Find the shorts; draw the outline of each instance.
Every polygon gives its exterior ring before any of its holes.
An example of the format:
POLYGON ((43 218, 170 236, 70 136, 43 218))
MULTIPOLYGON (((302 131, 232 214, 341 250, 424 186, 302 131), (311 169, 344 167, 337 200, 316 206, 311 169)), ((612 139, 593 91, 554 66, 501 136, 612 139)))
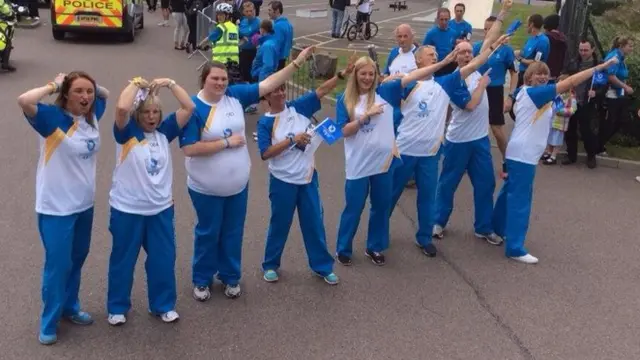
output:
POLYGON ((490 125, 494 125, 499 126, 505 125, 505 120, 503 111, 504 109, 504 86, 488 86, 486 89, 487 97, 489 105, 489 121, 490 125))
POLYGON ((564 142, 564 132, 560 130, 552 128, 549 133, 548 141, 548 145, 553 146, 562 146, 564 142))
POLYGON ((161 7, 160 5, 161 9, 168 9, 170 6, 170 0, 162 0, 160 1, 161 7))

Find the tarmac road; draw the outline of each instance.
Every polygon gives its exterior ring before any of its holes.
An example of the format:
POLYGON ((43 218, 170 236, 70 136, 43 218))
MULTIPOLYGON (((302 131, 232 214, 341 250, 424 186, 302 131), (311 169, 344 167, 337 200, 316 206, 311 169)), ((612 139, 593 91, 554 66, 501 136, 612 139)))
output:
MULTIPOLYGON (((125 327, 113 328, 106 323, 105 302, 107 264, 111 243, 108 227, 108 198, 115 153, 111 124, 117 94, 132 76, 171 77, 195 93, 198 60, 187 61, 184 53, 172 50, 172 28, 156 28, 158 13, 147 18, 147 27, 132 45, 87 39, 54 41, 47 26, 17 32, 14 60, 19 72, 0 75, 0 104, 3 123, 0 182, 0 270, 3 325, 0 329, 0 359, 295 359, 440 359, 515 360, 519 359, 616 360, 640 358, 638 335, 640 321, 639 256, 640 185, 634 181, 634 173, 617 169, 556 166, 538 168, 528 247, 541 261, 537 266, 527 266, 504 259, 503 249, 489 246, 473 238, 472 193, 467 178, 461 183, 447 238, 437 243, 440 253, 436 259, 425 258, 414 246, 415 190, 407 190, 392 218, 392 243, 386 267, 375 267, 363 257, 365 231, 359 231, 353 268, 335 267, 342 284, 330 288, 308 270, 297 223, 293 225, 279 283, 268 284, 261 280, 260 266, 269 214, 266 165, 260 159, 254 142, 249 143, 253 164, 244 252, 244 296, 234 301, 225 298, 218 287, 209 303, 198 303, 191 298, 190 267, 194 216, 186 190, 183 157, 174 144, 174 186, 178 250, 177 269, 180 322, 169 326, 147 315, 143 254, 139 262, 133 294, 133 310, 125 327), (14 99, 24 90, 50 81, 57 72, 84 69, 113 92, 110 105, 101 125, 103 144, 99 156, 97 193, 92 249, 84 269, 81 296, 84 309, 94 314, 96 324, 83 328, 62 323, 58 344, 48 348, 37 343, 42 251, 33 210, 38 138, 23 119, 14 99)), ((337 221, 343 205, 344 170, 342 145, 321 148, 317 156, 328 241, 334 250, 337 221)), ((177 108, 177 103, 164 93, 165 109, 177 108)), ((296 31, 314 33, 322 29, 296 26, 296 31)), ((256 117, 247 117, 248 131, 254 131, 256 117)), ((328 104, 318 118, 334 113, 328 104)), ((366 211, 361 223, 364 230, 368 221, 366 211)))

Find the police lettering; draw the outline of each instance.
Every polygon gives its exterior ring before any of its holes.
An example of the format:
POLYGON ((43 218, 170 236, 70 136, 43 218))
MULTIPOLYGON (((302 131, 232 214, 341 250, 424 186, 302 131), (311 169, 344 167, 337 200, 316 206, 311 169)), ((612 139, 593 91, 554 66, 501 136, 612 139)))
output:
POLYGON ((114 10, 114 2, 95 1, 87 0, 64 0, 62 5, 66 7, 70 6, 76 8, 88 8, 99 9, 114 10))

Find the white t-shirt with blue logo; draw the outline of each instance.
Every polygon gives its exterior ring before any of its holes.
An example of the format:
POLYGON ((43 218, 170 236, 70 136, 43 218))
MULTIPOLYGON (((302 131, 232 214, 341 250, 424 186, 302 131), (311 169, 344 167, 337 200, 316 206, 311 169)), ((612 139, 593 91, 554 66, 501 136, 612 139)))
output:
POLYGON ((447 75, 413 83, 405 88, 405 100, 402 105, 403 120, 398 128, 397 143, 400 154, 419 157, 432 156, 437 153, 444 136, 446 118, 449 102, 453 102, 458 106, 464 108, 470 100, 470 94, 466 87, 460 85, 461 79, 460 72, 456 71, 447 75))
MULTIPOLYGON (((181 147, 193 144, 199 141, 214 141, 229 137, 235 134, 245 135, 245 124, 244 109, 248 106, 259 102, 259 83, 251 84, 232 85, 228 87, 225 95, 216 104, 208 103, 198 94, 192 98, 196 107, 190 120, 184 128, 180 140, 181 147)), ((220 152, 207 156, 186 157, 185 164, 188 176, 187 183, 188 187, 194 191, 207 195, 218 196, 233 196, 243 191, 249 182, 251 163, 248 149, 245 145, 241 147, 225 149, 220 152)))
MULTIPOLYGON (((485 90, 482 95, 481 101, 474 110, 469 111, 453 102, 451 120, 447 129, 446 138, 449 142, 457 143, 470 142, 488 136, 489 126, 489 107, 488 98, 485 90)), ((469 93, 473 93, 477 87, 482 76, 479 72, 476 71, 469 75, 465 80, 460 82, 464 86, 465 84, 468 89, 469 93)))
POLYGON ((170 144, 180 133, 175 113, 171 113, 159 126, 156 130, 150 133, 144 132, 132 116, 124 129, 118 129, 114 123, 114 135, 116 142, 116 164, 113 175, 109 202, 111 207, 123 212, 147 216, 157 214, 173 205, 172 188, 172 178, 173 173, 170 144))
POLYGON ((390 75, 407 74, 417 69, 417 66, 415 58, 415 44, 412 49, 408 52, 403 52, 402 48, 398 48, 398 54, 392 61, 389 65, 388 70, 390 75))
MULTIPOLYGON (((394 156, 399 156, 396 145, 394 130, 394 108, 399 108, 402 100, 403 90, 400 79, 396 79, 380 84, 376 90, 374 104, 384 104, 383 113, 371 117, 370 121, 361 126, 357 133, 344 139, 346 171, 346 179, 353 180, 388 172, 394 156)), ((338 126, 343 126, 351 121, 355 121, 365 114, 368 99, 366 94, 361 95, 352 119, 346 108, 343 95, 338 99, 336 111, 336 118, 338 126)))
POLYGON ((514 112, 517 119, 506 149, 506 159, 512 160, 533 165, 537 164, 547 145, 548 137, 553 117, 552 101, 556 96, 556 84, 531 87, 527 86, 518 89, 514 106, 514 112))
POLYGON ((40 156, 37 167, 36 180, 36 213, 59 216, 69 215, 87 210, 94 206, 97 152, 100 147, 100 137, 97 125, 106 110, 106 99, 96 97, 94 108, 95 112, 94 118, 95 128, 88 123, 84 117, 75 117, 56 105, 37 103, 37 114, 32 118, 27 117, 28 122, 38 133, 40 137, 40 156))
MULTIPOLYGON (((294 137, 298 134, 306 131, 313 126, 310 119, 321 107, 321 103, 316 93, 312 91, 286 104, 285 109, 278 114, 267 113, 262 116, 258 123, 258 145, 261 155, 271 146, 294 137)), ((311 183, 315 167, 314 158, 314 151, 319 144, 314 142, 321 142, 322 138, 315 135, 312 139, 312 143, 303 148, 295 146, 289 148, 277 156, 268 159, 270 173, 279 180, 292 184, 301 185, 311 183)))

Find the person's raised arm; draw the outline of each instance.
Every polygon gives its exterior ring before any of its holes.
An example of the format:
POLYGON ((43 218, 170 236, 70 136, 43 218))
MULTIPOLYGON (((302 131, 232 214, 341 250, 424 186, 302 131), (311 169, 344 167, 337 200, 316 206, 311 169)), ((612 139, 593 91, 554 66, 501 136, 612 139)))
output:
POLYGON ((259 94, 261 97, 273 91, 293 77, 293 75, 297 69, 301 68, 303 64, 314 51, 315 47, 311 46, 301 51, 297 58, 281 70, 271 75, 259 83, 259 94))
POLYGON ((422 80, 431 76, 436 72, 444 67, 449 64, 455 61, 458 51, 459 50, 455 49, 450 53, 441 61, 435 64, 414 70, 401 78, 401 86, 405 87, 409 84, 415 81, 422 80))
POLYGON ((487 33, 483 42, 482 46, 480 50, 480 55, 495 42, 497 41, 500 36, 503 23, 504 19, 509 12, 513 4, 513 0, 503 0, 501 10, 496 17, 496 19, 487 33))
POLYGON ((156 93, 161 87, 166 87, 170 89, 174 97, 178 100, 180 107, 176 112, 176 120, 179 128, 183 128, 189 120, 195 108, 195 104, 187 92, 173 80, 168 78, 162 78, 160 79, 154 79, 150 85, 151 93, 156 93))
POLYGON ((488 48, 483 50, 465 66, 460 69, 461 77, 464 81, 470 74, 476 71, 487 62, 492 53, 500 46, 504 45, 511 38, 507 35, 502 35, 488 48))
POLYGON ((58 92, 66 75, 66 74, 61 73, 56 76, 53 82, 50 82, 46 85, 29 90, 18 97, 17 101, 23 112, 28 118, 34 118, 37 113, 37 104, 45 97, 58 92))
POLYGON ((596 72, 605 70, 611 66, 618 64, 619 61, 617 57, 615 57, 610 59, 603 63, 572 75, 556 84, 556 93, 559 94, 566 92, 592 77, 594 74, 596 72))
POLYGON ((117 101, 115 116, 115 124, 117 128, 121 130, 125 128, 129 120, 131 112, 132 112, 137 95, 140 90, 146 89, 150 86, 147 81, 140 77, 136 77, 129 82, 129 83, 121 93, 117 101))

